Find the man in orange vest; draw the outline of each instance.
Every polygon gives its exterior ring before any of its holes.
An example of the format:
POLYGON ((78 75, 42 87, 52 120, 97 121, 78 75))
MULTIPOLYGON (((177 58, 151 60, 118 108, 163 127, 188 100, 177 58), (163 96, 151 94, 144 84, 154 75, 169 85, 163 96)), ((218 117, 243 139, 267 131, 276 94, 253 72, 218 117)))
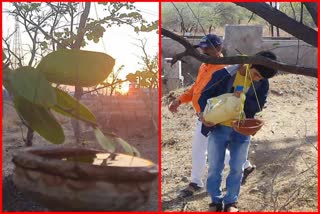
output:
MULTIPOLYGON (((201 190, 204 186, 203 182, 203 178, 206 164, 206 157, 207 147, 208 141, 206 136, 201 133, 202 122, 199 120, 197 120, 192 142, 192 162, 191 181, 187 187, 181 191, 179 197, 183 197, 183 198, 191 196, 196 192, 201 190)), ((207 84, 211 78, 212 74, 216 71, 222 69, 226 65, 216 65, 212 64, 202 63, 199 69, 197 77, 195 82, 190 89, 185 92, 179 97, 170 103, 169 110, 173 113, 177 112, 180 105, 184 103, 192 102, 193 106, 197 113, 197 114, 201 112, 200 107, 198 101, 201 95, 202 91, 207 84)), ((200 47, 203 54, 213 57, 223 57, 222 52, 222 41, 217 35, 213 34, 208 34, 200 40, 200 43, 195 47, 200 47)), ((247 176, 255 169, 255 165, 251 165, 249 161, 247 161, 245 166, 245 170, 244 174, 243 183, 245 182, 247 176)), ((228 164, 230 159, 229 150, 227 150, 225 157, 225 164, 228 164)))

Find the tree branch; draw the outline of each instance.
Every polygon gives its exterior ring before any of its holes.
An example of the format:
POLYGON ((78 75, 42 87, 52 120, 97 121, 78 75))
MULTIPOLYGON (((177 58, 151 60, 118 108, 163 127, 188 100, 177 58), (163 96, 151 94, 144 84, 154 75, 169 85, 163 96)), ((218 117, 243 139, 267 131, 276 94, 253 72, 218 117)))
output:
MULTIPOLYGON (((39 30, 47 37, 51 39, 62 47, 66 48, 68 45, 63 42, 61 43, 53 37, 43 30, 41 26, 38 25, 34 22, 30 20, 32 20, 31 16, 28 20, 27 18, 27 14, 22 14, 22 12, 23 11, 19 10, 19 6, 15 3, 14 4, 15 7, 17 12, 12 12, 12 14, 14 14, 18 15, 30 24, 31 24, 39 30)), ((32 15, 31 13, 30 15, 32 15)))
POLYGON ((300 39, 313 46, 316 47, 318 46, 317 41, 318 43, 318 32, 311 28, 307 26, 296 21, 285 14, 274 8, 265 3, 243 3, 237 2, 236 5, 243 7, 253 12, 270 23, 270 24, 282 29, 283 30, 299 39, 300 39))
POLYGON ((83 39, 85 32, 85 27, 90 10, 90 6, 91 4, 90 2, 86 2, 85 4, 85 8, 83 13, 80 18, 79 28, 78 29, 76 41, 74 43, 71 48, 74 49, 80 49, 83 39))
MULTIPOLYGON (((8 53, 11 54, 7 57, 10 58, 10 55, 13 55, 18 61, 19 67, 20 67, 24 66, 22 65, 22 61, 21 57, 16 55, 16 53, 14 53, 14 51, 10 49, 10 46, 7 40, 3 39, 3 40, 5 43, 7 47, 8 53)), ((12 63, 11 61, 10 59, 10 63, 12 63)))
POLYGON ((205 36, 207 34, 205 30, 201 24, 199 18, 197 18, 196 14, 194 12, 187 2, 186 3, 188 7, 192 13, 195 19, 197 19, 197 21, 200 26, 201 27, 204 34, 205 36))
MULTIPOLYGON (((179 17, 180 17, 181 21, 181 27, 183 32, 182 33, 183 36, 185 32, 185 26, 183 17, 180 12, 179 10, 173 2, 170 3, 173 5, 177 12, 179 17)), ((183 10, 183 9, 184 8, 180 9, 183 10)))
POLYGON ((29 20, 25 20, 28 22, 33 25, 47 37, 53 40, 56 44, 60 45, 60 46, 65 48, 68 47, 68 44, 65 44, 62 40, 62 43, 61 43, 56 39, 43 30, 40 26, 33 22, 29 20))
POLYGON ((179 60, 185 56, 191 56, 197 59, 202 62, 210 64, 259 64, 261 65, 290 73, 297 74, 314 77, 318 78, 317 68, 304 67, 295 65, 290 65, 280 62, 272 60, 271 59, 259 56, 240 56, 222 57, 218 58, 214 57, 210 57, 206 55, 200 54, 200 52, 191 45, 187 40, 182 37, 175 34, 163 28, 162 27, 161 31, 163 35, 172 39, 178 42, 186 48, 184 52, 176 54, 171 62, 171 65, 175 64, 179 60))
POLYGON ((293 6, 292 2, 290 2, 290 6, 292 10, 293 14, 294 20, 297 20, 295 10, 293 6))
POLYGON ((99 87, 92 90, 83 92, 83 95, 86 94, 94 92, 99 90, 102 89, 109 87, 111 87, 127 81, 129 80, 119 80, 117 81, 116 81, 112 83, 108 84, 110 83, 104 83, 104 86, 99 87))
MULTIPOLYGON (((54 10, 56 14, 55 15, 54 20, 49 33, 51 36, 52 37, 53 37, 53 33, 56 28, 58 23, 59 23, 60 17, 58 20, 58 15, 61 13, 60 8, 60 7, 55 8, 55 5, 50 4, 52 3, 46 3, 49 4, 52 9, 53 10, 54 10)), ((54 42, 52 42, 52 48, 54 52, 56 48, 56 47, 54 42)))

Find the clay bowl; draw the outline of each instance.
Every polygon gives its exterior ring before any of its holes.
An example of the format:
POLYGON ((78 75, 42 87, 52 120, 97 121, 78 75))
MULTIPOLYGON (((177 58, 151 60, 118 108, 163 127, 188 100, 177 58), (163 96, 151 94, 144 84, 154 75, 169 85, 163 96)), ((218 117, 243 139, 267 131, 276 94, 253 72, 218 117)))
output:
POLYGON ((36 201, 43 204, 50 210, 85 211, 123 211, 134 210, 148 201, 151 188, 153 181, 156 180, 158 173, 158 166, 148 160, 123 154, 117 154, 114 159, 110 157, 110 154, 100 150, 80 148, 34 147, 21 150, 14 154, 13 159, 15 166, 13 180, 18 189, 25 193, 36 201))
POLYGON ((259 131, 263 125, 264 123, 263 121, 258 119, 249 118, 247 119, 241 120, 239 123, 239 120, 235 120, 232 122, 232 126, 234 130, 244 135, 255 135, 257 131, 259 131))

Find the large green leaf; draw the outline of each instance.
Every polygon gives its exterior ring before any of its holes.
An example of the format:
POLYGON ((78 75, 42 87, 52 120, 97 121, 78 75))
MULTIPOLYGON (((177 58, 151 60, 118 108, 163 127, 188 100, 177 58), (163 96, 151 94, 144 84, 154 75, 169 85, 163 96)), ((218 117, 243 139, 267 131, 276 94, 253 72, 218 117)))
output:
POLYGON ((14 105, 18 113, 25 121, 29 126, 41 136, 52 143, 59 144, 63 143, 65 138, 62 128, 58 122, 54 117, 50 111, 46 108, 32 103, 20 96, 15 96, 14 101, 14 105))
POLYGON ((56 94, 54 89, 46 79, 44 75, 32 67, 26 66, 27 67, 22 67, 15 70, 9 77, 11 85, 14 91, 14 94, 22 97, 35 104, 41 105, 46 107, 50 107, 56 104, 56 94))
POLYGON ((100 130, 96 129, 95 130, 95 131, 97 139, 99 142, 103 147, 106 145, 115 145, 119 144, 127 154, 134 156, 140 156, 140 152, 134 147, 129 144, 121 138, 115 134, 114 133, 110 133, 104 132, 103 134, 100 130), (99 138, 104 140, 99 141, 99 138), (97 136, 98 133, 98 138, 97 136))
POLYGON ((107 138, 110 137, 114 137, 114 141, 119 144, 121 145, 125 152, 133 156, 137 156, 140 157, 140 153, 136 148, 132 146, 124 140, 121 138, 117 136, 113 136, 112 134, 110 135, 105 133, 105 134, 107 138))
MULTIPOLYGON (((108 55, 103 53, 89 51, 77 50, 74 49, 70 50, 66 49, 55 51, 43 57, 37 67, 37 70, 44 74, 48 81, 53 83, 71 85, 76 85, 84 87, 88 87, 96 85, 100 83, 105 80, 112 71, 115 64, 115 59, 108 55)), ((98 42, 97 38, 95 36, 93 41, 98 42)))
POLYGON ((96 118, 92 112, 79 102, 67 93, 62 90, 55 88, 55 91, 57 99, 57 103, 52 109, 59 113, 60 113, 66 116, 70 117, 87 122, 93 125, 97 125, 97 123, 96 118))
POLYGON ((116 146, 112 140, 113 139, 109 139, 105 137, 105 136, 99 128, 95 128, 97 129, 94 129, 95 135, 98 142, 102 147, 104 149, 108 151, 109 152, 114 152, 116 148, 116 146))

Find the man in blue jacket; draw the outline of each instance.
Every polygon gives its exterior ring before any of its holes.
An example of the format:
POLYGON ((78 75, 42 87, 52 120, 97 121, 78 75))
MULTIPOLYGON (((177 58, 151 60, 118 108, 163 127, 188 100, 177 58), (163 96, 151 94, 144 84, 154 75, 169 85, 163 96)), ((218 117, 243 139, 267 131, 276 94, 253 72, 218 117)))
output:
MULTIPOLYGON (((208 153, 209 171, 207 181, 207 190, 211 198, 212 202, 209 206, 209 211, 222 211, 224 203, 224 211, 231 212, 238 212, 237 204, 244 167, 247 158, 250 141, 250 136, 243 135, 233 130, 231 126, 232 121, 228 121, 218 124, 213 124, 204 120, 203 113, 208 99, 214 97, 227 93, 231 93, 235 92, 235 88, 239 86, 244 87, 244 92, 246 96, 244 107, 245 118, 253 118, 257 112, 261 111, 266 101, 269 89, 269 84, 268 79, 276 75, 277 71, 273 69, 260 65, 253 64, 249 67, 246 79, 246 66, 240 65, 236 65, 228 66, 212 74, 212 78, 203 90, 201 96, 198 101, 201 109, 199 116, 203 124, 201 131, 203 135, 208 136, 208 153), (225 151, 228 147, 230 151, 230 171, 226 181, 226 196, 222 195, 221 185, 222 179, 222 173, 224 166, 225 151)), ((264 56, 276 61, 276 57, 271 51, 263 51, 256 54, 258 56, 264 56)), ((240 96, 236 92, 234 96, 240 96)))

